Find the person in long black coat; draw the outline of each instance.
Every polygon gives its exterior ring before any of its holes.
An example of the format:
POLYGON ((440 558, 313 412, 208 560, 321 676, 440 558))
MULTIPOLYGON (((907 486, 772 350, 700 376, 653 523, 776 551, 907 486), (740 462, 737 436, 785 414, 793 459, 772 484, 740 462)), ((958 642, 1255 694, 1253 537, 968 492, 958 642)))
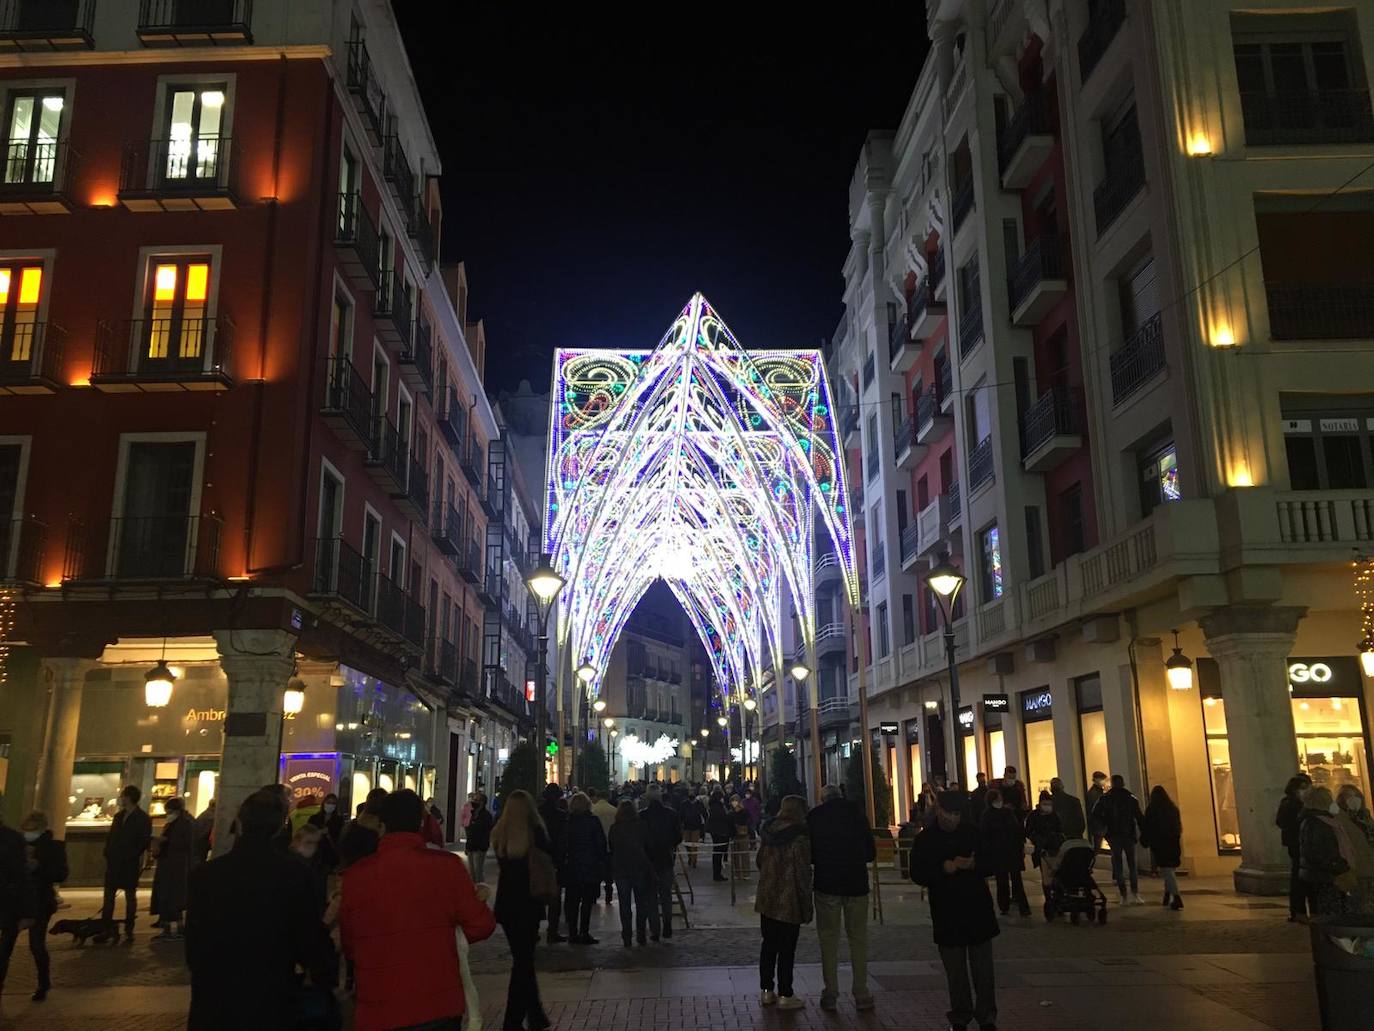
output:
POLYGON ((550 945, 568 940, 558 932, 563 906, 562 894, 566 884, 564 862, 566 855, 566 834, 568 813, 562 790, 556 783, 549 783, 544 789, 538 812, 550 842, 557 872, 560 897, 550 904, 547 911, 547 940, 550 945))
POLYGON ((951 1005, 948 1018, 953 1028, 964 1029, 974 1019, 982 1029, 991 1029, 996 1023, 995 981, 992 942, 1000 930, 986 879, 992 872, 981 835, 967 819, 967 797, 960 791, 943 791, 938 794, 935 821, 915 839, 911 861, 911 880, 926 887, 935 941, 945 968, 951 1005))
POLYGON ((714 881, 724 881, 729 879, 722 874, 723 864, 728 857, 728 851, 734 832, 734 828, 722 794, 716 791, 711 795, 708 806, 707 829, 712 841, 712 864, 714 881))
POLYGON ((1156 785, 1152 790, 1141 821, 1140 844, 1150 849, 1153 865, 1160 870, 1165 885, 1164 904, 1174 910, 1181 910, 1184 906, 1178 890, 1176 871, 1181 864, 1181 850, 1182 824, 1179 810, 1162 785, 1156 785))
MULTIPOLYGON (((40 811, 34 811, 21 823, 22 849, 28 880, 33 918, 27 930, 29 948, 34 959, 37 976, 37 989, 32 997, 33 1001, 44 1001, 50 989, 50 959, 46 947, 48 924, 57 907, 57 886, 68 878, 68 864, 64 842, 54 839, 48 827, 46 815, 40 811)), ((0 989, 2 989, 8 967, 20 930, 20 921, 6 916, 0 934, 0 989)), ((6 839, 12 847, 13 839, 7 835, 6 839)))
POLYGON ((531 853, 537 849, 552 859, 555 848, 529 794, 517 788, 507 796, 492 834, 492 850, 497 858, 499 873, 494 915, 506 936, 511 954, 511 966, 503 1031, 543 1031, 551 1025, 541 1002, 534 962, 539 923, 550 906, 531 897, 531 853))
POLYGON ((166 817, 156 848, 156 864, 150 910, 160 921, 163 931, 154 938, 155 942, 181 940, 182 917, 187 905, 188 883, 194 849, 194 824, 184 811, 184 804, 180 798, 170 798, 166 804, 166 817))
POLYGON ((343 813, 339 809, 339 800, 336 794, 330 793, 325 796, 320 809, 309 817, 308 823, 321 829, 323 833, 319 844, 318 855, 318 866, 328 873, 337 869, 341 863, 338 848, 345 824, 343 813))
POLYGON ((1306 793, 1312 786, 1311 779, 1305 774, 1298 774, 1287 781, 1284 794, 1277 807, 1275 822, 1281 832, 1281 840, 1290 857, 1289 922, 1305 919, 1308 913, 1308 892, 1300 874, 1300 823, 1306 793))
POLYGON ((589 798, 585 793, 575 792, 569 800, 569 812, 565 834, 565 852, 563 866, 566 890, 566 911, 569 941, 575 944, 599 944, 589 933, 591 913, 608 870, 608 852, 606 836, 599 818, 591 812, 589 798))
POLYGON ((1029 916, 1030 910, 1023 883, 1025 833, 1019 812, 1004 802, 1000 790, 993 788, 987 792, 988 807, 983 813, 981 829, 986 860, 996 879, 998 909, 1003 916, 1007 915, 1013 900, 1022 916, 1029 916))
POLYGON ((119 810, 114 817, 103 848, 106 867, 101 918, 105 926, 102 937, 118 936, 113 917, 116 893, 123 892, 125 898, 125 913, 124 926, 126 939, 132 937, 137 907, 137 886, 143 866, 144 856, 150 846, 152 834, 150 817, 139 805, 141 791, 136 785, 128 785, 120 792, 119 810))
POLYGON ((272 843, 286 817, 279 794, 258 791, 245 800, 238 814, 239 834, 230 852, 197 866, 190 874, 186 934, 186 958, 191 974, 191 1000, 187 1031, 289 1031, 296 1027, 297 965, 307 971, 315 984, 329 985, 335 975, 329 968, 333 955, 323 917, 323 908, 310 868, 298 856, 278 851, 272 843))

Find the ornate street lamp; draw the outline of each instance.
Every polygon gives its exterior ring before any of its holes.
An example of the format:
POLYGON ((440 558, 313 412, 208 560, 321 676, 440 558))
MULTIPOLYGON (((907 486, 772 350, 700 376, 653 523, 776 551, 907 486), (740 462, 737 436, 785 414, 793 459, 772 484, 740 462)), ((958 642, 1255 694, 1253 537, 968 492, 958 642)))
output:
POLYGON ((1172 655, 1165 661, 1166 677, 1172 689, 1182 691, 1192 690, 1194 680, 1193 664, 1183 653, 1178 643, 1179 631, 1175 628, 1172 632, 1175 640, 1172 655))
POLYGON ((176 678, 163 659, 159 659, 154 668, 145 675, 145 703, 152 708, 160 708, 165 707, 169 704, 176 678))
MULTIPOLYGON (((952 626, 953 610, 958 595, 966 581, 960 570, 951 563, 947 555, 927 574, 926 582, 937 597, 943 622, 943 637, 945 648, 950 689, 951 704, 950 713, 957 714, 960 708, 955 636, 952 626)), ((951 718, 950 727, 951 741, 949 755, 954 757, 958 751, 957 730, 951 718)))
MULTIPOLYGON (((547 674, 548 618, 554 602, 566 581, 552 566, 550 556, 546 553, 541 556, 539 564, 525 577, 526 585, 535 599, 539 623, 537 677, 536 682, 536 723, 534 747, 539 755, 544 752, 547 734, 547 674)), ((540 782, 544 779, 542 762, 540 768, 540 782)))

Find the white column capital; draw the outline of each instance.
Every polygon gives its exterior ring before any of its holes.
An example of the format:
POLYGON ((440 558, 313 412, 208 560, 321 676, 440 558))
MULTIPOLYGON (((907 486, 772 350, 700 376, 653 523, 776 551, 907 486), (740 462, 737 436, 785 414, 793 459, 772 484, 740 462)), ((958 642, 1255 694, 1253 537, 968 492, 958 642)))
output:
POLYGON ((227 675, 249 677, 287 675, 295 662, 295 636, 287 631, 254 629, 250 630, 222 630, 214 632, 222 667, 227 675), (285 673, 281 672, 284 665, 285 673))

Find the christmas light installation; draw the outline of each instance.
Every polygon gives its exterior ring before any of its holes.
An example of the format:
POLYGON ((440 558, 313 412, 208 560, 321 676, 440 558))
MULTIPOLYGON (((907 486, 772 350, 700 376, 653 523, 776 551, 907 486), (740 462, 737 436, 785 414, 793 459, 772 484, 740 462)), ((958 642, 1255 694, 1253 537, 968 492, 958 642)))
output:
MULTIPOLYGON (((560 601, 558 638, 577 664, 607 670, 611 649, 641 596, 655 580, 663 579, 682 604, 707 649, 725 711, 751 696, 771 657, 774 669, 782 666, 780 631, 784 586, 790 594, 806 643, 814 639, 814 598, 810 555, 817 532, 834 542, 851 604, 859 602, 844 464, 823 357, 818 350, 745 351, 701 295, 696 294, 654 350, 559 349, 555 356, 543 543, 569 586, 560 601)), ((583 685, 592 698, 599 692, 599 674, 583 685)))
POLYGON ((626 735, 620 742, 620 753, 627 763, 641 767, 661 764, 674 755, 679 745, 679 740, 661 734, 654 743, 642 741, 635 735, 626 735))

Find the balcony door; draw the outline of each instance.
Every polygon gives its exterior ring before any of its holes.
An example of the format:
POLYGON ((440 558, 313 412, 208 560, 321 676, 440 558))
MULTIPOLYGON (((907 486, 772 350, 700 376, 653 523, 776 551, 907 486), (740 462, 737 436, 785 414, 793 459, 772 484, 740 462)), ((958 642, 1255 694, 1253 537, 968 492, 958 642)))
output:
POLYGON ((0 379, 25 378, 32 373, 37 343, 37 319, 42 290, 43 268, 39 263, 18 262, 0 263, 0 379))
POLYGON ((64 93, 60 89, 11 93, 7 115, 3 181, 5 185, 27 184, 34 185, 53 184, 57 168, 58 145, 65 102, 64 93))
POLYGON ((22 447, 18 444, 0 445, 0 579, 15 576, 15 563, 21 528, 21 514, 17 511, 19 498, 19 479, 22 457, 22 447))
POLYGON ((191 188, 216 183, 225 157, 223 152, 226 141, 222 135, 223 110, 226 97, 225 84, 194 87, 183 85, 169 87, 166 106, 165 153, 158 165, 163 187, 191 188))
POLYGON ((128 445, 122 509, 116 520, 115 545, 115 572, 118 578, 178 578, 190 573, 190 551, 193 541, 191 505, 197 445, 194 441, 134 442, 128 445))
POLYGON ((140 337, 139 368, 146 372, 171 372, 197 373, 205 370, 210 321, 208 315, 210 263, 206 256, 157 258, 152 261, 149 271, 144 323, 140 337))

